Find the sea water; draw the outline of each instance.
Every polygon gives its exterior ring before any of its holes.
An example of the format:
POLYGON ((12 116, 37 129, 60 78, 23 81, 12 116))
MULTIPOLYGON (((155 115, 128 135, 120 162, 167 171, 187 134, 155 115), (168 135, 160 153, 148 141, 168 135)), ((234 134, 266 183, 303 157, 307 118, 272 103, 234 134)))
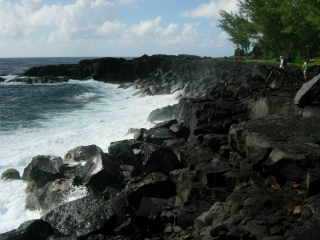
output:
MULTIPOLYGON (((123 89, 116 85, 99 82, 93 80, 83 81, 76 81, 72 80, 67 83, 53 84, 41 84, 31 85, 12 83, 0 83, 0 175, 6 168, 15 168, 22 173, 24 168, 31 160, 34 155, 54 155, 63 157, 67 151, 77 146, 96 144, 107 152, 108 145, 114 141, 129 138, 127 134, 129 128, 151 127, 152 124, 147 121, 147 117, 152 110, 178 102, 175 95, 141 96, 135 94, 137 90, 133 87, 123 89)), ((6 181, 0 180, 0 234, 15 228, 25 221, 41 217, 41 213, 36 211, 29 211, 25 209, 25 192, 26 184, 22 181, 6 181)), ((76 189, 66 197, 65 201, 73 200, 86 195, 84 189, 76 189)))

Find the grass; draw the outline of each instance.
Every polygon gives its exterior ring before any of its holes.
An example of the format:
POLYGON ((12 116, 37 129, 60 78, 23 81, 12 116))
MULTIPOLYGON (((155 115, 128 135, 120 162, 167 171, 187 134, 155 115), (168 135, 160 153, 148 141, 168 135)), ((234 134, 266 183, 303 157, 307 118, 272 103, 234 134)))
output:
MULTIPOLYGON (((245 58, 245 57, 241 59, 241 62, 248 63, 269 64, 267 65, 279 65, 279 60, 274 58, 275 59, 259 59, 245 58)), ((297 59, 292 62, 288 63, 288 65, 297 67, 302 68, 303 68, 304 60, 302 59, 297 59)), ((318 57, 310 60, 309 67, 312 66, 319 66, 320 64, 320 57, 318 57)))

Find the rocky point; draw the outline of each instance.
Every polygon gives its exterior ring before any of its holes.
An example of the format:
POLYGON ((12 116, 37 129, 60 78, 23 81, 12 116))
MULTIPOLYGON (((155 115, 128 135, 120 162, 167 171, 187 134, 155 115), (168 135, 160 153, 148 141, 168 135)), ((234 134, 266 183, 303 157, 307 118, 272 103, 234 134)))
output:
MULTIPOLYGON (((80 146, 69 151, 64 157, 50 156, 35 156, 25 169, 22 177, 28 184, 27 207, 42 210, 44 214, 41 219, 23 224, 16 230, 0 235, 0 240, 23 239, 39 239, 56 240, 60 239, 117 240, 188 240, 243 240, 303 240, 320 238, 320 108, 318 104, 319 80, 319 67, 310 69, 311 80, 305 84, 300 68, 291 67, 281 72, 276 66, 259 64, 237 63, 227 59, 214 59, 189 56, 166 56, 158 55, 131 59, 116 59, 108 58, 83 61, 76 65, 49 66, 33 68, 27 71, 25 75, 33 77, 60 76, 84 79, 92 77, 100 81, 113 82, 131 82, 141 94, 158 94, 180 92, 180 101, 178 105, 156 110, 149 117, 153 122, 162 121, 150 129, 131 129, 134 138, 111 143, 107 154, 96 146, 80 146), (87 196, 65 204, 64 197, 74 186, 82 186, 88 189, 87 196)), ((19 176, 10 170, 7 178, 19 176)))

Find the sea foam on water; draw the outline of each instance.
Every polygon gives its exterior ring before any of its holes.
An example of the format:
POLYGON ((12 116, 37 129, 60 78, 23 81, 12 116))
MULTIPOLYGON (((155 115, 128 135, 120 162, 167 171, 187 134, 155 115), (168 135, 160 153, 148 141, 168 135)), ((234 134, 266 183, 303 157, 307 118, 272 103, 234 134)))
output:
MULTIPOLYGON (((28 128, 24 123, 22 128, 18 127, 9 131, 0 132, 0 173, 10 167, 16 168, 22 173, 25 166, 30 162, 32 157, 38 155, 52 155, 63 156, 69 150, 77 146, 94 144, 106 151, 110 142, 128 138, 127 133, 129 128, 142 128, 151 127, 151 123, 147 122, 147 118, 150 112, 154 109, 177 103, 176 95, 144 96, 146 97, 135 96, 136 89, 132 87, 127 89, 122 89, 115 85, 98 82, 90 80, 88 81, 74 81, 64 84, 80 84, 88 87, 90 91, 79 95, 64 99, 71 104, 78 100, 82 105, 77 109, 73 107, 69 112, 67 108, 60 112, 58 105, 55 111, 44 111, 40 118, 35 120, 36 124, 32 124, 28 128)), ((0 180, 0 233, 8 231, 17 227, 26 220, 37 218, 41 216, 41 212, 33 212, 25 210, 25 190, 26 184, 22 181, 4 181, 0 180)), ((85 195, 86 193, 85 189, 76 189, 66 197, 66 201, 74 200, 85 195)), ((9 85, 12 87, 20 85, 9 85)), ((47 107, 44 103, 43 108, 47 107)), ((14 101, 9 104, 15 104, 14 101)))

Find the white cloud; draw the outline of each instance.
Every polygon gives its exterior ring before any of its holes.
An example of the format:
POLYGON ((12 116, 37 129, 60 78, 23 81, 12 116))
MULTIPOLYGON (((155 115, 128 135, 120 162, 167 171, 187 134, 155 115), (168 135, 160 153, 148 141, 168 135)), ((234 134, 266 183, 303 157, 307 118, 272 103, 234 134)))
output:
POLYGON ((211 18, 215 19, 219 17, 219 14, 221 10, 230 11, 237 11, 238 7, 238 0, 211 0, 208 2, 200 5, 194 9, 189 11, 185 12, 185 16, 191 17, 194 18, 211 18))
POLYGON ((25 37, 31 34, 47 34, 48 39, 71 39, 75 36, 82 35, 86 36, 89 33, 95 30, 95 27, 108 19, 114 18, 114 8, 123 4, 132 3, 132 0, 74 0, 64 4, 59 3, 49 4, 41 0, 0 0, 0 37, 25 37))
MULTIPOLYGON (((65 1, 29 0, 0 0, 0 50, 1 56, 7 56, 11 54, 15 56, 37 56, 53 55, 57 56, 102 55, 121 55, 147 53, 195 53, 208 46, 206 38, 202 35, 209 35, 208 31, 201 33, 201 27, 190 20, 180 23, 173 21, 169 22, 161 16, 157 16, 134 22, 129 22, 127 17, 121 18, 123 12, 127 14, 129 8, 133 12, 140 7, 136 5, 144 0, 69 0, 65 1)), ((197 17, 203 16, 210 17, 209 11, 204 11, 206 4, 192 11, 188 12, 188 16, 197 17)), ((219 0, 219 4, 215 2, 215 6, 221 7, 221 3, 232 2, 228 0, 219 0)), ((209 7, 215 1, 209 1, 209 7)))
POLYGON ((106 21, 101 25, 101 26, 97 28, 97 33, 101 35, 102 36, 112 36, 122 34, 123 30, 124 32, 126 28, 126 24, 119 22, 121 21, 114 20, 108 21, 110 20, 106 21))
POLYGON ((161 25, 160 27, 161 21, 161 17, 156 17, 156 18, 149 20, 139 22, 141 23, 136 24, 131 27, 131 31, 132 33, 137 35, 138 36, 143 36, 147 34, 150 34, 155 33, 160 30, 161 32, 161 25))
POLYGON ((145 20, 134 24, 126 24, 121 22, 117 20, 113 21, 107 21, 102 24, 97 30, 98 35, 106 38, 109 40, 116 39, 118 44, 127 45, 131 45, 132 43, 137 45, 141 45, 146 43, 150 44, 151 43, 156 44, 162 46, 171 46, 181 44, 187 45, 186 44, 194 43, 198 35, 197 31, 195 26, 191 24, 177 24, 173 23, 165 24, 162 19, 162 18, 158 16, 152 19, 145 20))

